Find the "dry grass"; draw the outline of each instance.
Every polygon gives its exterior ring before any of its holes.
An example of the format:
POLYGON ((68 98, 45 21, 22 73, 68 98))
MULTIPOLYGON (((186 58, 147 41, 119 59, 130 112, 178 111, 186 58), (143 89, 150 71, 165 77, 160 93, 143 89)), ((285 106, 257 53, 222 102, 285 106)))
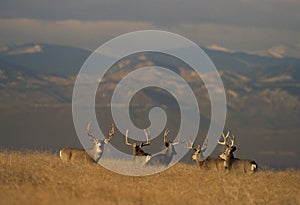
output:
POLYGON ((198 167, 184 164, 178 164, 171 168, 161 173, 150 176, 142 177, 132 177, 120 175, 107 170, 98 165, 84 164, 74 164, 61 162, 57 155, 38 152, 29 153, 9 152, 0 152, 0 204, 120 204, 231 204, 300 204, 300 171, 287 171, 281 172, 267 171, 263 171, 253 174, 221 173, 205 171, 201 171, 198 167))

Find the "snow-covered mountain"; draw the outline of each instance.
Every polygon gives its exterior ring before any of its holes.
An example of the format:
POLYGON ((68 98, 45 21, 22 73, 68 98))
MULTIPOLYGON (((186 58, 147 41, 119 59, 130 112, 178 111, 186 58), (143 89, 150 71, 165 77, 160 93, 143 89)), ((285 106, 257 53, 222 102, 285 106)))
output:
POLYGON ((206 48, 211 50, 224 52, 229 53, 243 53, 251 55, 255 55, 263 57, 283 58, 300 58, 300 44, 290 45, 286 45, 280 44, 273 46, 268 49, 264 50, 248 51, 241 51, 229 49, 219 45, 213 44, 211 45, 206 46, 206 48))

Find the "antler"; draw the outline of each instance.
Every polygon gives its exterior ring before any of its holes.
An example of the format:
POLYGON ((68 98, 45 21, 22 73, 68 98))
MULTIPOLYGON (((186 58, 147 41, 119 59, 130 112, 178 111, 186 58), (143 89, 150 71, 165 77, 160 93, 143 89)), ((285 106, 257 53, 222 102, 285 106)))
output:
POLYGON ((92 135, 91 126, 91 122, 89 122, 86 129, 87 129, 87 133, 90 137, 91 141, 93 141, 95 144, 100 141, 95 137, 92 135))
POLYGON ((130 143, 129 144, 128 137, 128 128, 126 131, 125 139, 125 143, 130 146, 134 145, 130 143))
POLYGON ((225 137, 224 133, 222 133, 223 141, 222 143, 220 140, 218 140, 218 144, 222 145, 229 146, 228 141, 227 143, 227 139, 229 136, 229 131, 228 131, 225 137))
POLYGON ((226 135, 226 137, 222 132, 223 142, 219 141, 218 140, 218 144, 227 146, 228 147, 232 147, 236 144, 234 144, 235 138, 233 134, 232 137, 229 136, 230 132, 228 131, 226 135), (229 138, 230 142, 230 144, 229 144, 227 139, 229 138))
POLYGON ((146 142, 144 145, 149 145, 150 143, 150 135, 151 137, 149 130, 148 132, 145 128, 144 131, 146 138, 147 141, 146 142))
POLYGON ((201 150, 201 146, 199 144, 196 149, 194 146, 194 142, 191 140, 189 140, 190 144, 191 145, 186 147, 189 149, 193 149, 196 153, 196 151, 200 151, 201 150))
POLYGON ((194 142, 191 140, 189 140, 190 146, 187 146, 188 149, 194 149, 195 150, 194 146, 194 142))
POLYGON ((91 127, 91 123, 90 121, 87 125, 87 128, 86 129, 89 136, 92 136, 91 127))
POLYGON ((164 133, 164 143, 168 142, 167 139, 168 135, 170 131, 168 128, 167 128, 164 133))
POLYGON ((186 142, 184 141, 180 141, 180 135, 179 138, 177 142, 173 142, 172 145, 176 145, 186 142))
MULTIPOLYGON (((91 122, 89 122, 86 129, 87 131, 87 133, 90 137, 92 141, 96 143, 100 141, 97 138, 92 135, 91 126, 91 122)), ((109 130, 109 135, 108 137, 104 139, 104 143, 108 143, 110 141, 113 136, 115 132, 115 128, 113 122, 112 125, 110 132, 109 130)))
POLYGON ((229 138, 231 142, 230 148, 231 146, 232 148, 235 144, 234 143, 235 137, 232 133, 232 137, 229 137, 229 138))
POLYGON ((115 132, 115 128, 114 123, 112 123, 111 128, 109 132, 109 136, 106 138, 105 138, 104 142, 107 143, 109 142, 114 135, 115 132))
POLYGON ((180 140, 180 136, 179 139, 177 142, 173 142, 172 144, 172 141, 168 140, 168 135, 170 132, 171 131, 167 128, 164 133, 164 143, 166 144, 167 143, 171 143, 169 144, 175 145, 180 144, 186 142, 184 141, 181 142, 180 140))

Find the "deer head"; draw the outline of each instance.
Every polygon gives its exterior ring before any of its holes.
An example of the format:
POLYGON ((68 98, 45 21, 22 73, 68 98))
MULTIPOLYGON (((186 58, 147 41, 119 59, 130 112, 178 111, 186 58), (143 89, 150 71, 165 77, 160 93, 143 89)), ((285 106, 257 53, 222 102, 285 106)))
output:
POLYGON ((233 134, 231 138, 229 135, 229 130, 226 135, 226 137, 223 132, 222 135, 223 139, 222 143, 219 139, 218 144, 225 146, 226 146, 226 148, 224 152, 220 155, 220 159, 221 158, 225 160, 228 158, 234 158, 233 154, 236 149, 235 142, 235 137, 233 134))
POLYGON ((194 154, 192 156, 192 160, 197 161, 195 162, 200 163, 200 153, 206 149, 207 147, 207 145, 208 139, 206 138, 202 147, 201 146, 201 145, 196 146, 198 147, 194 147, 194 143, 191 139, 190 141, 189 139, 190 145, 187 146, 188 149, 190 149, 194 150, 194 154))
POLYGON ((234 159, 234 155, 233 154, 236 149, 235 142, 235 138, 233 134, 231 138, 229 135, 229 130, 226 135, 226 137, 223 132, 222 135, 223 139, 222 143, 219 139, 218 144, 225 146, 226 146, 226 148, 224 152, 220 155, 219 156, 220 158, 224 160, 224 168, 229 168, 231 163, 232 159, 234 159))
POLYGON ((169 138, 168 140, 168 136, 170 132, 171 131, 167 128, 164 133, 164 144, 167 149, 167 152, 172 155, 176 155, 177 153, 174 147, 176 145, 184 143, 180 141, 180 139, 176 142, 172 142, 169 138))

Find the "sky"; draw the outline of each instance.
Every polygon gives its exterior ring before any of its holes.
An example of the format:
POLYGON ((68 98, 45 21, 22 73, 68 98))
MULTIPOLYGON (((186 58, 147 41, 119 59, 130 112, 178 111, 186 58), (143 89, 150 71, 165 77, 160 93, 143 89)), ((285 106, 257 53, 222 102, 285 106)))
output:
POLYGON ((264 55, 271 54, 280 57, 287 56, 300 57, 300 0, 294 0, 166 0, 87 0, 83 1, 77 0, 0 0, 0 47, 31 42, 42 43, 49 43, 74 46, 91 50, 95 49, 105 42, 119 35, 133 31, 153 29, 168 31, 182 35, 202 46, 229 52, 240 51, 264 55))

